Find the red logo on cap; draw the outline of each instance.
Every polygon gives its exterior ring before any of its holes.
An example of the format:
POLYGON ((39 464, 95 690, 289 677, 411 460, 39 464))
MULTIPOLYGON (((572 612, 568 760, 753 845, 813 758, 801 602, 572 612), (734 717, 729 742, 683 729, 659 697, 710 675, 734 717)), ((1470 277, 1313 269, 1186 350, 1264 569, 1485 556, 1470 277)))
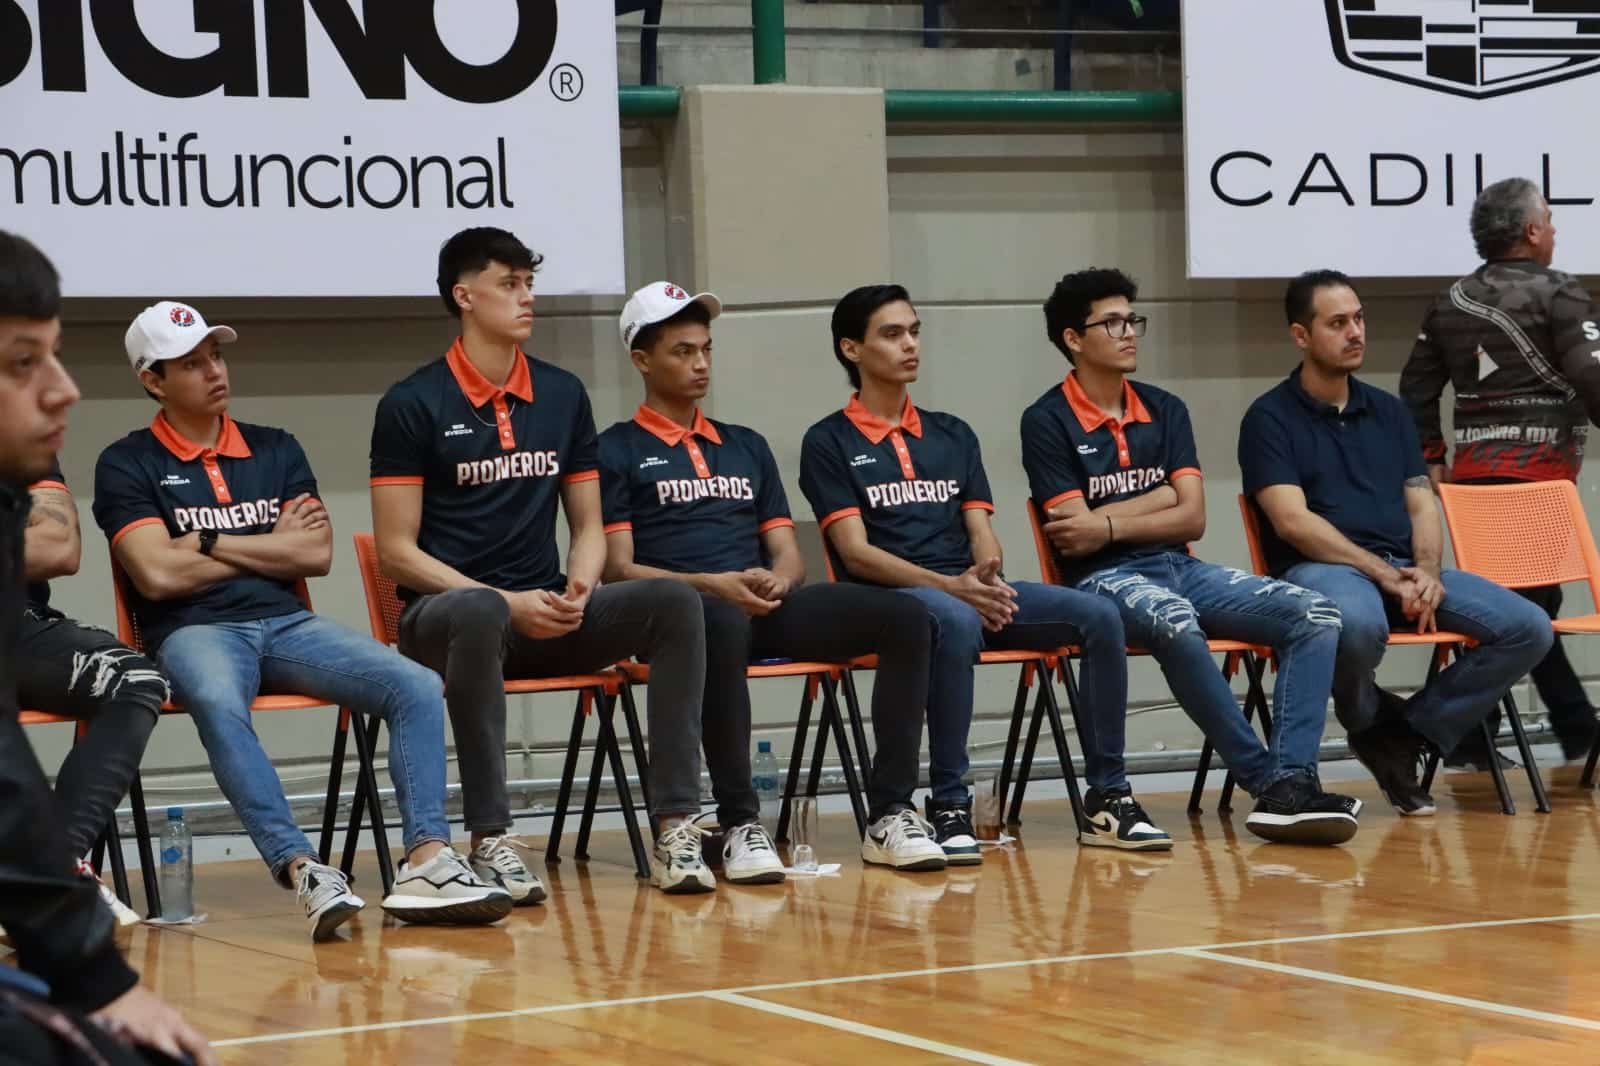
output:
POLYGON ((682 301, 688 298, 686 293, 681 289, 674 285, 668 284, 664 291, 666 296, 671 299, 682 301))
POLYGON ((174 307, 170 313, 171 322, 181 327, 193 326, 195 319, 194 314, 187 308, 183 307, 174 307))

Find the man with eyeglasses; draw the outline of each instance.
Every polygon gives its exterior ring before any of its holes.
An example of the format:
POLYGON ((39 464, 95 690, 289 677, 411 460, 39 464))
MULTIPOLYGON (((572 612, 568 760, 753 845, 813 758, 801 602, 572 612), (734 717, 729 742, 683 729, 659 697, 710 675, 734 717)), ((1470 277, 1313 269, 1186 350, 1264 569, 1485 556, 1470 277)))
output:
POLYGON ((1183 709, 1207 736, 1243 788, 1257 800, 1246 826, 1264 839, 1301 844, 1340 844, 1356 834, 1360 800, 1321 791, 1317 762, 1340 631, 1340 615, 1332 601, 1296 586, 1199 561, 1186 548, 1206 531, 1203 483, 1190 417, 1182 399, 1157 387, 1130 381, 1148 320, 1132 311, 1137 285, 1118 269, 1091 269, 1063 276, 1044 306, 1047 335, 1073 368, 1022 414, 1022 452, 1032 495, 1055 553, 1064 584, 1108 598, 1118 607, 1129 642, 1151 651, 1183 709), (1270 749, 1255 735, 1209 651, 1208 636, 1273 647, 1280 668, 1274 689, 1275 731, 1270 749))

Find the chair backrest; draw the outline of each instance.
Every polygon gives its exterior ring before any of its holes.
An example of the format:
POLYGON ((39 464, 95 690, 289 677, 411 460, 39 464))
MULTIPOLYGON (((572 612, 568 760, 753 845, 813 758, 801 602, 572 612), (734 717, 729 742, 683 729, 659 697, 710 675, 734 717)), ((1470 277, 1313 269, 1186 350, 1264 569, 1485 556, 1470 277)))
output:
MULTIPOLYGON (((138 617, 128 606, 129 592, 131 581, 116 556, 115 551, 111 549, 110 558, 117 637, 123 644, 142 653, 145 649, 141 626, 138 617)), ((308 611, 313 610, 308 588, 304 578, 295 582, 295 594, 308 611)))
POLYGON ((1458 567, 1510 588, 1526 588, 1586 581, 1600 606, 1600 556, 1578 492, 1573 482, 1563 480, 1492 485, 1441 485, 1440 496, 1458 567))
POLYGON ((1240 493, 1237 498, 1244 532, 1253 570, 1258 575, 1267 576, 1268 570, 1261 540, 1261 516, 1254 502, 1247 495, 1240 493))
POLYGON ((1054 551, 1043 530, 1043 520, 1036 502, 1030 498, 1025 504, 1042 580, 1049 584, 1061 584, 1061 575, 1054 551))
POLYGON ((399 622, 403 607, 398 595, 395 582, 381 573, 374 535, 370 533, 356 533, 353 537, 369 615, 369 621, 374 637, 382 643, 398 644, 399 622))

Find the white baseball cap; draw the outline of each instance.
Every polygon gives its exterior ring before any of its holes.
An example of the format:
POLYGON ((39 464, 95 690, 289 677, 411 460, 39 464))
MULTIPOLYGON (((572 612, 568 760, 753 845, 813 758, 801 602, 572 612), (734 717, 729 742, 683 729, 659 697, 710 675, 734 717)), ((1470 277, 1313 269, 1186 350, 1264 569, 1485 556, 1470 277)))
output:
POLYGON ((125 346, 130 363, 136 375, 155 363, 181 357, 190 353, 207 337, 216 336, 222 344, 237 341, 237 331, 226 325, 209 326, 197 310, 188 305, 173 301, 161 301, 144 309, 133 321, 125 336, 125 346))
POLYGON ((619 321, 620 333, 624 347, 631 350, 633 339, 642 328, 664 321, 694 303, 704 305, 713 320, 722 313, 722 302, 712 293, 702 293, 691 297, 685 290, 670 282, 659 281, 637 290, 626 304, 619 321))

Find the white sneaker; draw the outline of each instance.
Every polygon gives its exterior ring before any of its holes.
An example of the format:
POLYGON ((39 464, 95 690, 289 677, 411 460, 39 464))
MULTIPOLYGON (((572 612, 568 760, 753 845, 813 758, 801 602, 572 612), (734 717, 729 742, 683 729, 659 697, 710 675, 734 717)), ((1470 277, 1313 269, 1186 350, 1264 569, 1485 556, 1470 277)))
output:
POLYGON ((514 906, 508 891, 480 878, 457 852, 447 846, 427 862, 417 867, 402 863, 392 891, 382 902, 383 911, 403 921, 418 924, 488 924, 504 918, 514 906))
POLYGON ((81 876, 93 881, 97 886, 101 899, 111 911, 119 929, 139 924, 142 920, 139 914, 120 900, 112 889, 101 881, 95 873, 91 864, 87 859, 79 859, 76 872, 81 876))
POLYGON ((353 893, 344 874, 337 868, 313 862, 302 867, 296 893, 304 908, 314 941, 321 942, 332 939, 337 929, 366 906, 364 901, 353 893))
POLYGON ((779 857, 773 842, 761 823, 757 821, 736 826, 726 831, 723 852, 723 877, 730 882, 740 884, 762 884, 779 883, 785 880, 784 864, 779 857))
POLYGON ((944 869, 948 863, 945 850, 935 838, 932 826, 913 809, 903 809, 884 816, 870 825, 862 844, 862 856, 865 863, 890 866, 897 869, 915 871, 944 869))
POLYGON ((486 838, 472 850, 469 859, 472 870, 484 881, 497 886, 509 894, 515 905, 536 905, 547 899, 547 893, 539 878, 527 866, 508 838, 502 836, 486 838))
POLYGON ((712 872, 705 863, 702 852, 702 840, 710 834, 688 818, 682 818, 663 825, 651 855, 651 884, 670 894, 677 894, 715 891, 715 881, 712 872))

